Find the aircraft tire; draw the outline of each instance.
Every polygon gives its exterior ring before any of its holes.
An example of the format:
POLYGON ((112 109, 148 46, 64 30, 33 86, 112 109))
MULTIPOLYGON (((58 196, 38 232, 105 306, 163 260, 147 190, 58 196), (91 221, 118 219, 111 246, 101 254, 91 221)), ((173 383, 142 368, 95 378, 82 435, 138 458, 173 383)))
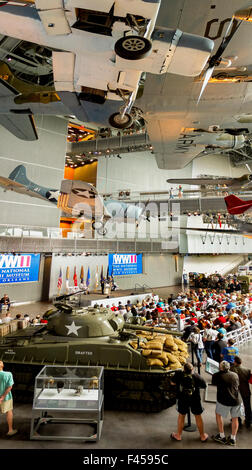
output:
POLYGON ((119 129, 124 129, 129 127, 132 125, 133 121, 132 117, 128 114, 127 113, 122 117, 120 113, 113 113, 109 118, 109 122, 112 127, 119 129))
POLYGON ((104 227, 103 227, 99 229, 98 228, 97 233, 100 235, 105 236, 107 232, 107 229, 104 227))
POLYGON ((124 59, 129 60, 137 60, 142 59, 146 57, 150 54, 152 47, 152 42, 147 39, 143 37, 137 36, 127 36, 119 39, 115 44, 115 51, 118 56, 124 59))
POLYGON ((104 225, 102 221, 95 221, 95 219, 92 223, 92 226, 93 230, 98 230, 102 229, 103 225, 104 225))

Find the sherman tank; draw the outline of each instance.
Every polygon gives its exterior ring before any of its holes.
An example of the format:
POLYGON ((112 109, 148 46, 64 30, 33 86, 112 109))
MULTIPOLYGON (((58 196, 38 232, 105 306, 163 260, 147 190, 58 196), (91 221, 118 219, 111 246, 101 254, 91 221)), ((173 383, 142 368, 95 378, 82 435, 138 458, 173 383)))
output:
POLYGON ((175 397, 174 388, 169 384, 169 379, 176 369, 181 368, 188 356, 186 344, 179 337, 182 333, 161 328, 143 326, 125 322, 123 316, 119 313, 106 308, 80 307, 73 306, 65 301, 55 303, 54 308, 46 312, 43 317, 48 323, 17 330, 0 338, 0 358, 5 364, 5 369, 13 372, 15 384, 14 390, 17 400, 21 394, 27 401, 28 395, 32 396, 35 377, 45 365, 81 366, 86 365, 90 366, 95 365, 104 366, 105 378, 104 390, 106 408, 110 408, 128 410, 159 411, 175 404, 175 397))

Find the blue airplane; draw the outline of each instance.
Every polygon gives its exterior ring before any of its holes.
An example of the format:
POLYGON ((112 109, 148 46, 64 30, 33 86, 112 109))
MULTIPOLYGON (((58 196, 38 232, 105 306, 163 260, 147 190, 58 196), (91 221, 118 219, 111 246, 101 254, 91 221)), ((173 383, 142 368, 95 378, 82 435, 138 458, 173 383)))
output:
POLYGON ((8 178, 0 176, 0 186, 4 188, 5 191, 10 190, 23 194, 49 201, 57 205, 58 195, 59 197, 59 191, 55 189, 45 187, 38 184, 34 183, 28 179, 26 173, 26 169, 24 165, 18 165, 10 174, 8 178))

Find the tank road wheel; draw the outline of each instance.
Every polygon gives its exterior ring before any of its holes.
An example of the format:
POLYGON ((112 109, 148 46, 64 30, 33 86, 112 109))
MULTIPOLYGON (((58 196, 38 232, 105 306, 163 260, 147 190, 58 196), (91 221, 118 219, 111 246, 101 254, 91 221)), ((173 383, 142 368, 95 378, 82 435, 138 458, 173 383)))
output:
POLYGON ((115 51, 118 56, 124 59, 131 60, 137 60, 142 59, 146 57, 150 54, 152 47, 152 43, 147 39, 143 37, 139 36, 127 36, 118 40, 115 44, 115 51))
POLYGON ((119 113, 113 113, 109 118, 109 122, 112 127, 119 129, 124 129, 129 127, 132 125, 133 121, 132 117, 128 114, 127 113, 123 116, 119 113))

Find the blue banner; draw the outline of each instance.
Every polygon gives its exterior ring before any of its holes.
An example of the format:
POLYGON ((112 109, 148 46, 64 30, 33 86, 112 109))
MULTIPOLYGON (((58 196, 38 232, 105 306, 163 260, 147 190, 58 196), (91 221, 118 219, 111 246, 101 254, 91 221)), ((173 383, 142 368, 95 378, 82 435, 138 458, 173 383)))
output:
POLYGON ((0 254, 0 284, 32 282, 38 281, 39 277, 40 258, 40 254, 0 254))
POLYGON ((127 275, 142 274, 142 254, 109 254, 109 275, 113 274, 114 276, 119 275, 127 275))

